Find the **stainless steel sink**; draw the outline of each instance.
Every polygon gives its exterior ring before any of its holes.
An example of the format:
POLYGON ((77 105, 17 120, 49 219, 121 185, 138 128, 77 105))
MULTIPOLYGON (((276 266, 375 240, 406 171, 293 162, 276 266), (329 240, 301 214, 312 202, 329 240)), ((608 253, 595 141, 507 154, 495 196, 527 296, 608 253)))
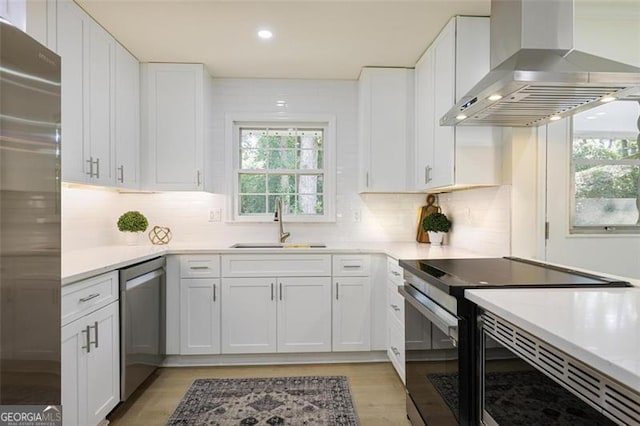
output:
POLYGON ((246 249, 260 249, 279 248, 283 248, 287 249, 292 248, 326 248, 326 244, 308 243, 237 243, 229 247, 231 248, 246 249))

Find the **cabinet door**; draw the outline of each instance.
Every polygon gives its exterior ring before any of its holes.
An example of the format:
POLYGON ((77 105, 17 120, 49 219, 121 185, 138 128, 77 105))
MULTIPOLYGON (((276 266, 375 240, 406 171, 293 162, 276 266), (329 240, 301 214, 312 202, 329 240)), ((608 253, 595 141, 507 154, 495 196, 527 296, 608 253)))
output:
POLYGON ((90 154, 88 142, 84 134, 84 88, 86 80, 84 63, 88 53, 88 45, 89 21, 87 16, 72 0, 57 0, 57 52, 62 58, 61 118, 62 124, 61 142, 62 146, 62 172, 64 181, 73 182, 86 182, 88 178, 90 154))
POLYGON ((129 188, 137 188, 139 184, 138 174, 140 134, 140 73, 138 60, 123 47, 116 42, 115 49, 115 163, 115 177, 116 185, 129 188))
POLYGON ((152 189, 175 190, 203 190, 204 166, 203 115, 204 67, 198 64, 145 64, 143 68, 145 113, 143 119, 145 123, 143 141, 144 157, 144 186, 152 189))
POLYGON ((222 332, 222 353, 275 353, 277 348, 276 334, 276 278, 223 278, 221 283, 222 287, 222 316, 221 320, 222 332))
POLYGON ((198 279, 180 279, 181 293, 180 297, 181 327, 181 354, 220 354, 220 279, 198 279))
POLYGON ((83 387, 87 400, 86 406, 87 414, 86 421, 80 424, 94 425, 102 421, 106 416, 120 401, 120 365, 119 322, 119 302, 115 302, 79 320, 90 326, 91 350, 86 354, 87 360, 87 371, 83 387))
POLYGON ((415 66, 415 127, 416 131, 415 142, 416 143, 415 150, 415 189, 420 190, 426 189, 430 187, 429 181, 432 175, 434 164, 434 122, 433 118, 434 114, 434 60, 433 49, 429 48, 415 66))
POLYGON ((395 68, 364 68, 360 78, 359 93, 361 110, 360 125, 362 151, 360 160, 363 164, 364 190, 380 192, 408 191, 406 167, 408 159, 407 152, 412 134, 410 130, 413 93, 413 72, 407 69, 395 68))
POLYGON ((88 69, 88 90, 86 90, 85 116, 88 120, 88 128, 85 123, 85 134, 90 142, 90 156, 93 162, 93 173, 91 181, 103 185, 113 185, 115 181, 115 172, 112 168, 113 161, 114 121, 114 102, 115 62, 114 58, 115 40, 98 24, 91 20, 89 26, 90 30, 89 43, 89 55, 85 65, 88 69))
POLYGON ((0 17, 4 18, 15 26, 23 31, 26 31, 26 12, 27 0, 0 0, 0 17))
POLYGON ((370 281, 368 277, 343 277, 334 279, 333 288, 333 351, 369 351, 371 347, 371 296, 370 281))
POLYGON ((432 179, 427 186, 433 188, 454 185, 454 161, 455 145, 454 141, 455 131, 453 126, 440 126, 439 122, 441 117, 446 114, 454 104, 455 92, 455 18, 442 31, 434 43, 434 144, 434 154, 432 179))
POLYGON ((291 277, 278 279, 278 301, 277 320, 278 352, 322 352, 331 351, 331 277, 291 277))
MULTIPOLYGON (((76 426, 82 424, 80 414, 80 407, 86 407, 86 393, 82 388, 86 376, 87 366, 86 347, 87 339, 86 330, 86 322, 79 320, 62 327, 61 334, 61 380, 62 404, 64 408, 63 424, 66 426, 76 426)), ((86 409, 84 409, 82 418, 86 419, 86 409)))

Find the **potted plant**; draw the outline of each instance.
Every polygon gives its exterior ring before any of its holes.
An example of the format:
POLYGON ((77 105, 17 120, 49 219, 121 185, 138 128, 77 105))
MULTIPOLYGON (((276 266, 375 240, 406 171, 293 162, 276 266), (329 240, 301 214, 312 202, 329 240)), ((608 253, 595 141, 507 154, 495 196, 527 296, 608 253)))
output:
POLYGON ((135 245, 139 239, 139 235, 147 229, 148 225, 148 220, 143 214, 138 211, 127 211, 118 218, 117 225, 118 229, 124 233, 128 245, 135 245))
POLYGON ((429 240, 432 245, 441 245, 445 233, 449 231, 452 225, 451 221, 447 218, 445 214, 441 213, 434 213, 424 218, 422 225, 424 229, 429 234, 429 240))

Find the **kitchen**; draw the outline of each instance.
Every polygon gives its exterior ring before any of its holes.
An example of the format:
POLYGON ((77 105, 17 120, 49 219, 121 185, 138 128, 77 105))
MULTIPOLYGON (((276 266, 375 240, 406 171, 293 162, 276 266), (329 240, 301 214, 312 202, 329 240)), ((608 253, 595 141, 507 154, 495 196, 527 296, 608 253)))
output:
MULTIPOLYGON (((116 91, 112 104, 83 92, 109 93, 113 86, 94 84, 65 96, 66 87, 75 86, 93 71, 77 63, 67 86, 63 64, 62 224, 63 284, 69 284, 167 252, 167 300, 181 301, 182 281, 201 279, 182 275, 182 261, 195 254, 217 256, 218 271, 209 276, 212 287, 199 291, 222 292, 220 282, 247 277, 227 275, 224 262, 241 255, 228 247, 236 243, 277 243, 279 225, 292 235, 286 242, 293 244, 325 243, 327 250, 304 249, 306 253, 333 256, 325 276, 342 277, 335 269, 340 256, 371 255, 370 260, 355 259, 370 278, 372 311, 385 305, 387 254, 396 259, 481 256, 488 257, 513 256, 536 259, 592 271, 599 275, 618 275, 630 280, 640 278, 637 267, 638 235, 568 234, 569 185, 550 185, 546 182, 569 182, 569 161, 550 154, 555 146, 567 146, 570 119, 537 128, 502 128, 491 133, 495 140, 484 151, 465 156, 463 137, 456 139, 454 183, 480 187, 439 194, 439 204, 455 224, 444 247, 415 244, 416 212, 424 204, 427 175, 420 144, 415 148, 413 97, 417 90, 413 73, 427 68, 415 64, 453 15, 489 16, 489 2, 450 3, 454 5, 409 3, 403 15, 390 3, 368 4, 377 16, 411 19, 417 29, 433 10, 433 23, 419 36, 400 41, 390 36, 401 29, 391 28, 374 42, 407 44, 407 59, 372 57, 339 75, 335 59, 311 63, 318 74, 302 74, 285 56, 271 65, 273 52, 261 53, 287 37, 276 23, 248 20, 246 9, 225 3, 216 4, 230 15, 229 22, 246 26, 241 37, 251 38, 245 59, 228 53, 241 66, 232 72, 214 60, 206 66, 184 65, 182 74, 164 63, 141 64, 140 97, 128 98, 135 89, 116 91), (273 222, 273 207, 257 220, 243 217, 237 197, 247 196, 235 184, 243 174, 235 168, 239 149, 234 146, 235 123, 249 123, 251 128, 281 116, 324 129, 324 197, 322 217, 311 223, 287 210, 278 225, 273 222), (114 224, 125 210, 142 210, 152 226, 170 227, 173 238, 169 246, 153 246, 147 242, 127 248, 114 224), (121 149, 108 138, 122 129, 102 118, 113 114, 117 123, 135 123, 139 113, 140 142, 121 149), (271 41, 254 40, 256 31, 268 23, 275 35, 271 41), (134 162, 123 164, 115 159, 132 147, 134 162), (387 74, 376 68, 359 69, 368 65, 401 66, 387 74), (65 115, 65 99, 76 96, 67 107, 77 112, 69 121, 65 115), (171 146, 173 127, 179 128, 180 146, 171 146), (364 115, 367 92, 375 108, 364 115), (546 214, 563 206, 555 222, 546 214), (152 123, 151 107, 162 118, 152 123), (549 240, 545 240, 545 222, 549 222, 549 240), (546 171, 546 161, 560 166, 546 171), (247 59, 262 60, 256 67, 247 59)), ((637 4, 622 1, 619 11, 595 2, 577 1, 576 48, 638 66, 640 62, 637 4)), ((181 50, 178 35, 189 31, 175 31, 175 40, 164 40, 167 51, 147 51, 138 28, 162 21, 175 26, 185 12, 171 2, 164 8, 101 2, 80 2, 82 7, 142 61, 202 63, 181 50)), ((88 47, 73 41, 87 32, 97 47, 110 37, 71 2, 47 2, 26 2, 26 31, 56 51, 63 40, 82 57, 88 47), (66 16, 64 7, 74 12, 66 16)), ((182 345, 183 310, 171 309, 167 303, 167 353, 173 365, 188 359, 182 345)), ((321 16, 342 17, 335 25, 347 26, 361 10, 354 5, 305 3, 305 7, 321 16)), ((368 351, 386 349, 385 310, 373 316, 368 351)), ((196 3, 189 18, 203 29, 214 5, 196 3)), ((256 16, 278 15, 278 3, 265 6, 250 4, 256 16)), ((254 359, 286 362, 266 350, 254 359)), ((108 81, 97 66, 89 81, 108 81)), ((478 80, 489 70, 489 56, 485 56, 486 70, 478 69, 478 80)), ((130 57, 118 47, 117 52, 135 69, 130 57)), ((272 255, 267 248, 244 254, 272 255)), ((211 51, 223 56, 222 47, 212 45, 211 51)), ((290 248, 285 255, 298 255, 300 248, 290 248)), ((385 51, 400 50, 381 44, 385 51)), ((295 43, 289 49, 304 49, 295 43)))

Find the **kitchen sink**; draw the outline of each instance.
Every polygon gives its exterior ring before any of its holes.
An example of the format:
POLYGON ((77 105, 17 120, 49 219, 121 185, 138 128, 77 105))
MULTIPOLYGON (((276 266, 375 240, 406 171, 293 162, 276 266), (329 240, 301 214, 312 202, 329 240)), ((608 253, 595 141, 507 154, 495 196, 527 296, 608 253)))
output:
POLYGON ((257 249, 280 248, 326 248, 326 244, 308 243, 237 243, 229 247, 231 248, 246 249, 257 249))

